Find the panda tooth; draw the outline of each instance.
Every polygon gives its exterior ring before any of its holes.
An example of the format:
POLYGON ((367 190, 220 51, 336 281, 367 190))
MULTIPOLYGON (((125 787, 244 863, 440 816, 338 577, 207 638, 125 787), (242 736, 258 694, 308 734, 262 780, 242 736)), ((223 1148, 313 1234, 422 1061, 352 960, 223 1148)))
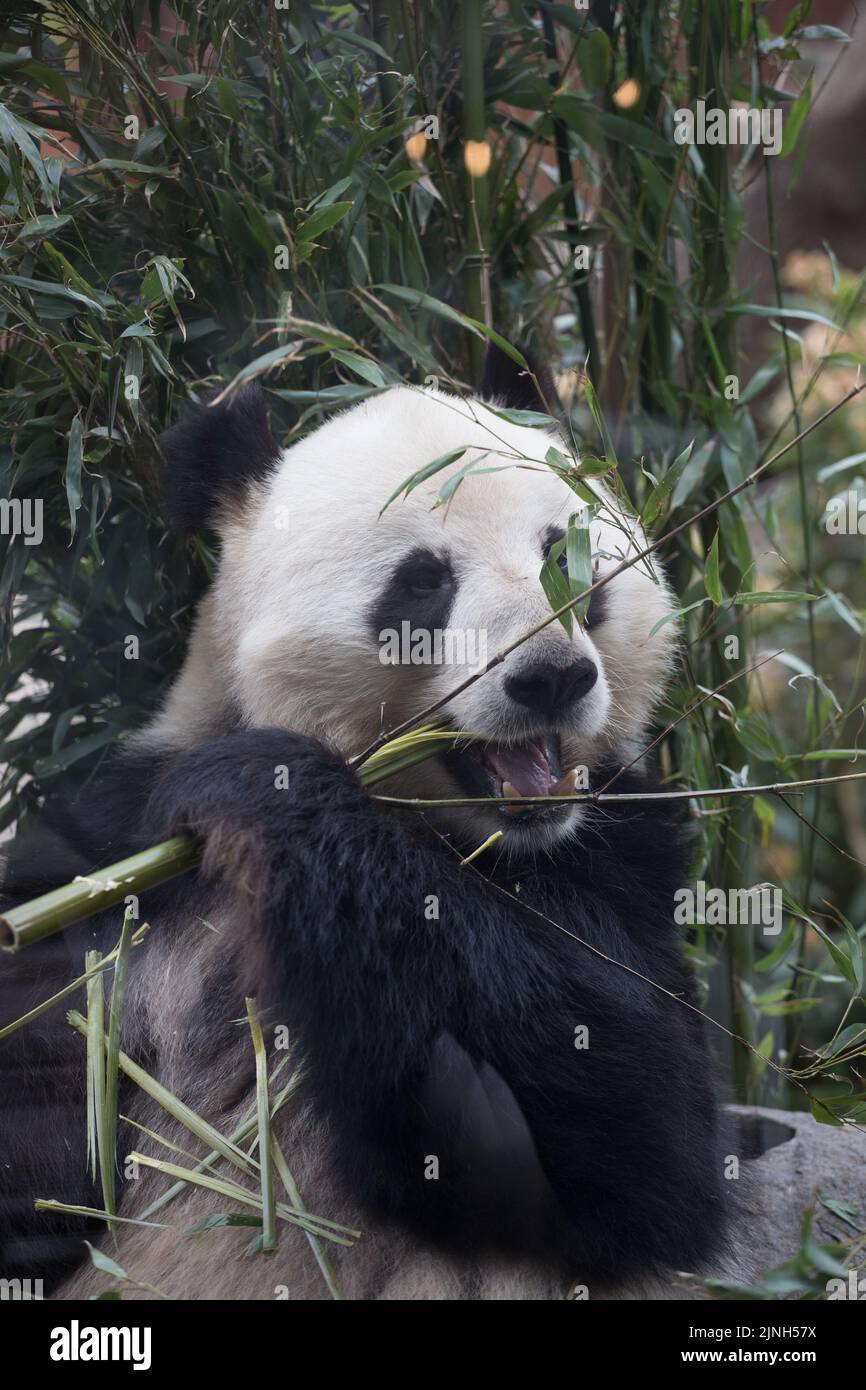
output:
POLYGON ((577 780, 577 769, 571 769, 560 780, 552 785, 550 789, 549 795, 556 796, 572 795, 575 792, 577 780))
MULTIPOLYGON (((502 782, 502 795, 503 799, 508 800, 515 798, 519 798, 521 794, 513 784, 506 780, 502 782)), ((505 807, 512 814, 519 814, 527 808, 519 805, 505 807)))

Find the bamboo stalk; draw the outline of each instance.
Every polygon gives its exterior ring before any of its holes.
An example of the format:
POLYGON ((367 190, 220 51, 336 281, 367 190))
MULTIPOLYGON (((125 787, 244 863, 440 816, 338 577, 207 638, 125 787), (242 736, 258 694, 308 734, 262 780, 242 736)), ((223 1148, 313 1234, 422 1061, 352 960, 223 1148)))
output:
MULTIPOLYGON (((337 1279, 331 1262, 318 1237, 308 1230, 305 1235, 331 1295, 335 1301, 344 1301, 346 1297, 337 1279)), ((306 1208, 279 1144, 272 1132, 270 1142, 273 1162, 291 1203, 297 1211, 306 1212, 306 1208)))
MULTIPOLYGON (((866 779, 866 771, 830 777, 757 785, 651 792, 616 793, 584 792, 569 795, 519 796, 507 798, 508 805, 519 806, 586 803, 635 802, 656 802, 764 794, 782 794, 795 790, 866 779)), ((415 808, 482 805, 487 806, 501 804, 501 798, 485 797, 465 797, 434 799, 428 798, 401 798, 378 794, 373 799, 391 804, 415 808)))
POLYGON ((262 1250, 265 1255, 273 1254, 277 1247, 275 1208, 268 1085, 267 1056, 260 1021, 257 1013, 254 999, 247 997, 245 1003, 255 1056, 256 1081, 257 1118, 260 1161, 260 1179, 263 1219, 262 1250))
MULTIPOLYGON (((113 1215, 116 1211, 116 1183, 115 1176, 120 1070, 119 1064, 122 1016, 129 953, 134 931, 134 909, 130 904, 125 913, 121 931, 109 1005, 109 1024, 105 1056, 104 1094, 102 1098, 104 1145, 104 1153, 100 1154, 101 1181, 106 1210, 113 1215)), ((111 1234, 116 1237, 116 1227, 109 1223, 111 1234)))
MULTIPOLYGON (((866 779, 866 771, 822 778, 740 787, 726 787, 641 793, 583 792, 565 796, 523 797, 508 798, 511 805, 663 801, 684 800, 770 793, 783 794, 800 789, 866 779)), ((53 924, 47 920, 45 902, 62 903, 66 893, 73 894, 79 885, 75 882, 13 910, 0 919, 0 941, 3 950, 14 951, 61 930, 72 921, 89 915, 96 909, 79 901, 74 917, 64 911, 53 924), (36 923, 36 931, 32 936, 28 928, 31 921, 36 923)), ((124 873, 124 887, 136 892, 183 872, 175 865, 183 851, 186 868, 194 867, 200 856, 200 849, 193 840, 177 838, 154 847, 136 859, 148 858, 145 883, 130 874, 131 858, 101 872, 104 878, 116 871, 124 873), (163 879, 157 876, 157 865, 163 861, 169 868, 163 879)), ((480 805, 487 806, 499 804, 498 799, 489 797, 425 798, 403 798, 375 794, 375 800, 412 809, 480 805)), ((59 994, 26 1017, 35 1016, 56 1001, 59 994)), ((430 745, 425 757, 438 750, 438 745, 430 745)), ((386 774, 380 771, 371 781, 382 780, 386 774)), ((15 1021, 16 1028, 27 1018, 15 1021)), ((68 990, 78 986, 78 980, 68 990)))
MULTIPOLYGON (((262 1200, 260 1195, 231 1180, 223 1179, 204 1172, 198 1172, 136 1151, 129 1155, 130 1160, 167 1175, 208 1189, 261 1212, 262 1200)), ((356 1238, 359 1233, 330 1221, 299 1211, 283 1203, 277 1203, 275 1210, 281 1219, 340 1245, 352 1246, 353 1240, 339 1233, 344 1231, 356 1238)))
POLYGON ((196 865, 200 856, 199 848, 187 837, 176 837, 85 877, 80 875, 72 882, 10 910, 0 917, 0 950, 15 950, 51 935, 67 926, 117 904, 131 893, 137 893, 187 871, 196 865))
MULTIPOLYGON (((567 190, 563 207, 563 218, 570 254, 570 263, 566 278, 573 287, 587 363, 587 372, 593 385, 597 387, 601 377, 601 357, 595 326, 590 290, 590 271, 577 271, 574 266, 574 255, 583 238, 582 221, 578 210, 574 178, 572 172, 568 130, 563 121, 551 112, 550 117, 553 130, 560 182, 567 190)), ((556 32, 553 14, 545 7, 539 6, 546 54, 552 65, 548 80, 555 95, 561 87, 564 79, 558 65, 556 32)), ((584 15, 576 46, 580 43, 589 17, 588 9, 584 15)))
MULTIPOLYGON (((489 314, 486 253, 484 241, 488 220, 488 192, 486 171, 473 173, 468 167, 464 175, 467 196, 464 263, 464 293, 468 313, 477 320, 487 322, 489 314)), ((463 128, 466 145, 483 146, 486 135, 486 111, 484 79, 483 7, 480 0, 463 0, 463 128)), ((480 377, 482 362, 482 343, 472 335, 468 345, 475 377, 480 377)))
MULTIPOLYGON (((182 1180, 169 1189, 147 1207, 141 1218, 147 1218, 170 1203, 186 1189, 187 1182, 182 1180)), ((228 1136, 229 1142, 238 1145, 257 1127, 257 1116, 254 1109, 228 1136)), ((285 1100, 289 1098, 296 1087, 300 1078, 300 1072, 296 1071, 277 1097, 271 1110, 271 1119, 277 1114, 285 1100)), ((215 1163, 220 1156, 217 1150, 212 1149, 206 1157, 195 1164, 193 1171, 198 1172, 204 1171, 215 1163)), ((273 1074, 274 1080, 289 1058, 285 1058, 276 1067, 273 1074)))
POLYGON ((102 955, 96 949, 85 954, 85 968, 89 975, 86 992, 87 1014, 84 1029, 87 1048, 86 1082, 87 1146, 88 1167, 95 1181, 98 1169, 102 1179, 103 1195, 107 1209, 111 1210, 111 1202, 105 1188, 106 1161, 104 1131, 105 1059, 103 1042, 104 1032, 104 983, 102 974, 98 970, 102 955))
MULTIPOLYGON (((68 926, 116 904, 130 894, 136 894, 197 867, 201 856, 201 847, 189 836, 177 836, 138 854, 11 909, 0 917, 0 950, 14 951, 54 934, 68 926)), ((369 786, 474 736, 466 733, 426 726, 387 742, 357 772, 363 784, 369 786)))
MULTIPOLYGON (((212 1126, 129 1057, 121 1050, 118 1055, 118 1063, 122 1071, 174 1118, 209 1148, 216 1149, 224 1159, 251 1177, 258 1164, 212 1126)), ((70 1024, 86 1037, 88 1032, 88 1023, 78 1011, 72 1010, 67 1016, 70 1024)), ((103 1048, 108 1040, 103 1032, 103 1048)))

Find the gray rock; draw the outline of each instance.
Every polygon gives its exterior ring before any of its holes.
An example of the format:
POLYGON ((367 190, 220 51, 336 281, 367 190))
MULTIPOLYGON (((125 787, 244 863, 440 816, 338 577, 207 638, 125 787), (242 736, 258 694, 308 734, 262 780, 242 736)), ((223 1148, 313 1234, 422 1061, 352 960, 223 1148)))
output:
POLYGON ((760 1107, 729 1106, 737 1125, 741 1155, 747 1158, 744 1181, 737 1205, 733 1236, 734 1252, 759 1272, 791 1258, 800 1247, 802 1218, 807 1207, 815 1200, 813 1236, 819 1243, 845 1238, 846 1226, 815 1198, 821 1192, 854 1208, 860 1225, 866 1232, 866 1132, 819 1123, 807 1112, 778 1110, 760 1107))
MULTIPOLYGON (((803 1214, 814 1201, 813 1239, 819 1244, 856 1239, 856 1232, 816 1199, 819 1192, 854 1209, 853 1219, 866 1235, 866 1132, 817 1123, 809 1113, 739 1105, 726 1107, 734 1125, 730 1151, 740 1158, 740 1177, 730 1182, 734 1210, 728 1250, 703 1275, 738 1284, 753 1284, 763 1272, 793 1258, 801 1247, 803 1214)), ((709 1297, 704 1287, 684 1275, 641 1280, 624 1289, 595 1291, 593 1296, 608 1300, 700 1300, 709 1297)))

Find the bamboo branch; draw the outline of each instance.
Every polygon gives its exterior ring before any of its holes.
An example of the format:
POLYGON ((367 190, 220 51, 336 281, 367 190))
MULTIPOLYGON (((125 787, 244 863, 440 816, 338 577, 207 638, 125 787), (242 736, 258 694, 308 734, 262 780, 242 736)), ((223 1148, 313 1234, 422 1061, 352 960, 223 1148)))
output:
POLYGON ((0 918, 0 949, 9 951, 51 935, 71 924, 117 904, 127 896, 168 880, 194 867, 199 860, 199 850, 188 837, 177 837, 86 876, 79 876, 72 882, 10 910, 0 918))
MULTIPOLYGON (((11 910, 0 918, 0 949, 12 952, 58 932, 68 925, 108 906, 110 902, 82 896, 76 881, 11 910), (53 910, 56 920, 49 920, 53 910)), ((751 786, 633 793, 583 792, 565 796, 517 797, 507 799, 510 806, 684 800, 760 794, 782 795, 807 787, 818 787, 866 779, 866 771, 829 777, 751 786)), ((121 890, 111 885, 106 897, 113 891, 113 903, 124 893, 141 891, 198 865, 201 855, 200 845, 186 837, 177 837, 99 872, 99 878, 107 881, 122 880, 121 890), (143 869, 135 867, 143 860, 147 861, 143 869)), ((432 799, 404 798, 373 794, 375 801, 418 810, 441 807, 502 805, 501 799, 489 797, 432 799)))
MULTIPOLYGON (((531 797, 510 797, 506 799, 508 806, 522 806, 564 804, 690 800, 738 795, 783 794, 802 788, 818 787, 839 782, 846 782, 866 779, 866 771, 829 777, 749 786, 734 786, 725 788, 685 789, 672 791, 623 793, 585 792, 559 796, 551 795, 531 797)), ((413 808, 423 808, 502 804, 503 799, 490 797, 433 799, 403 798, 374 794, 373 800, 413 808)))

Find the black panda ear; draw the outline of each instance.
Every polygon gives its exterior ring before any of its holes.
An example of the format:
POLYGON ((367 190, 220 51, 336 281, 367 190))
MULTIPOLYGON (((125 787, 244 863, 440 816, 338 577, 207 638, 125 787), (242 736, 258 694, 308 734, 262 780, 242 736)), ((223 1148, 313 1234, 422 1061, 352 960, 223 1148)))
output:
POLYGON ((511 409, 525 409, 543 412, 559 412, 560 404, 551 374, 538 362, 533 354, 521 345, 518 349, 530 368, 529 373, 504 352, 495 343, 490 342, 487 350, 481 384, 478 393, 482 400, 511 409))
POLYGON ((161 442, 168 464, 163 487, 165 511, 170 525, 175 529, 190 531, 205 528, 213 523, 214 515, 222 503, 240 495, 250 482, 266 477, 280 457, 280 449, 269 428, 265 405, 265 394, 256 383, 243 388, 234 398, 215 405, 201 404, 188 408, 176 424, 163 434, 161 442))

